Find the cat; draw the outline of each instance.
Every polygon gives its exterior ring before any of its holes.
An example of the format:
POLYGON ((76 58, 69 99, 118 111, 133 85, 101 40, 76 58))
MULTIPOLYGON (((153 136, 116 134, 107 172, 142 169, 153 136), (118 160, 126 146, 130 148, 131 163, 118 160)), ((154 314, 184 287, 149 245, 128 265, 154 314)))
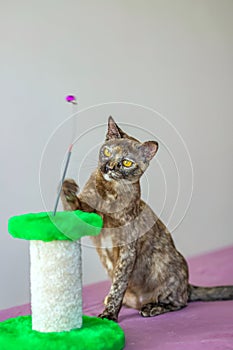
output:
POLYGON ((189 284, 189 275, 187 263, 183 256, 177 251, 170 233, 166 227, 147 204, 141 198, 140 179, 158 150, 158 143, 154 141, 141 142, 122 131, 113 118, 109 116, 106 140, 100 149, 98 167, 90 176, 81 193, 77 194, 79 187, 73 179, 66 179, 62 185, 61 199, 65 210, 74 210, 78 209, 89 212, 95 212, 102 216, 104 225, 100 235, 92 238, 102 263, 106 270, 112 282, 109 293, 105 300, 105 307, 99 317, 109 319, 117 322, 119 313, 122 305, 137 309, 143 317, 149 317, 180 309, 186 306, 188 302, 193 301, 233 300, 233 286, 205 287, 200 287, 189 284))

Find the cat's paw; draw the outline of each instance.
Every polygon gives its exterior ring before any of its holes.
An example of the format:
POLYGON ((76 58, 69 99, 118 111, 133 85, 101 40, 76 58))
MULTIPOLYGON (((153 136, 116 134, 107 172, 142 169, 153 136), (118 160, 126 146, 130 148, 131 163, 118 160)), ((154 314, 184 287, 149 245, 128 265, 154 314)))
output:
POLYGON ((139 312, 142 317, 150 317, 151 315, 151 310, 153 306, 153 305, 154 304, 150 303, 145 305, 141 308, 140 312, 139 312))
POLYGON ((106 319, 116 322, 118 322, 118 318, 117 315, 110 313, 106 311, 102 311, 104 312, 97 316, 100 318, 105 319, 106 319))
POLYGON ((76 198, 77 193, 79 192, 79 187, 73 179, 67 179, 63 182, 62 187, 62 194, 66 199, 68 202, 72 202, 74 198, 76 198))

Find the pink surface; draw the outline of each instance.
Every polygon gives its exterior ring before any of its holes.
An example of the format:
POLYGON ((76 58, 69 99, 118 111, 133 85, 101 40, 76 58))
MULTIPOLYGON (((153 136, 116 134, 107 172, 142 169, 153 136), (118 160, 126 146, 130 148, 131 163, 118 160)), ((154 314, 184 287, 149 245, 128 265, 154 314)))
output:
MULTIPOLYGON (((119 317, 119 323, 124 330, 126 335, 126 350, 203 350, 228 350, 233 349, 233 301, 221 301, 223 302, 193 303, 189 304, 188 307, 177 312, 166 314, 153 318, 142 318, 136 310, 123 308, 119 317)), ((190 273, 190 279, 192 283, 206 285, 233 284, 233 247, 229 247, 212 253, 189 259, 190 273)), ((107 293, 109 286, 109 282, 103 282, 84 287, 84 314, 91 315, 96 315, 103 310, 102 301, 107 293)), ((20 315, 28 314, 30 310, 29 304, 17 307, 6 310, 0 311, 0 321, 20 315)))

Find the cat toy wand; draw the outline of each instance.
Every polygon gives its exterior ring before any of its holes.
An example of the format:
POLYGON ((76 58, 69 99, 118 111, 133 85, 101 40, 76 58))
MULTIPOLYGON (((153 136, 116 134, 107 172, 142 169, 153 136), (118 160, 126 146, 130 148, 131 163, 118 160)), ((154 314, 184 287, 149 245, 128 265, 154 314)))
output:
MULTIPOLYGON (((62 187, 66 174, 69 164, 71 156, 73 146, 73 142, 72 142, 69 147, 68 150, 67 157, 65 165, 62 176, 58 192, 54 208, 53 215, 54 217, 56 214, 58 205, 62 189, 62 187)), ((67 102, 72 104, 73 106, 73 107, 78 104, 77 103, 76 99, 74 95, 69 95, 65 97, 67 102)))

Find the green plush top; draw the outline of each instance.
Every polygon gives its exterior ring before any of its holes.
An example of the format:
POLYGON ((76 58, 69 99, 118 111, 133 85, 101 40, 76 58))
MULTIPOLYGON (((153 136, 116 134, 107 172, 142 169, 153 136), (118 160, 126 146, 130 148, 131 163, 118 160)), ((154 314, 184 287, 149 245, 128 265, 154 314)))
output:
POLYGON ((71 211, 57 212, 55 217, 52 212, 31 213, 12 217, 8 220, 8 231, 13 237, 28 240, 41 240, 47 242, 57 240, 77 240, 84 236, 94 236, 99 234, 103 225, 102 217, 94 213, 88 213, 79 210, 75 211, 71 211))
POLYGON ((0 323, 0 349, 3 350, 58 350, 107 350, 122 350, 125 345, 125 337, 124 332, 119 325, 112 321, 95 317, 83 316, 83 325, 81 329, 74 329, 69 332, 47 333, 42 333, 32 330, 32 320, 31 316, 19 316, 0 323))

